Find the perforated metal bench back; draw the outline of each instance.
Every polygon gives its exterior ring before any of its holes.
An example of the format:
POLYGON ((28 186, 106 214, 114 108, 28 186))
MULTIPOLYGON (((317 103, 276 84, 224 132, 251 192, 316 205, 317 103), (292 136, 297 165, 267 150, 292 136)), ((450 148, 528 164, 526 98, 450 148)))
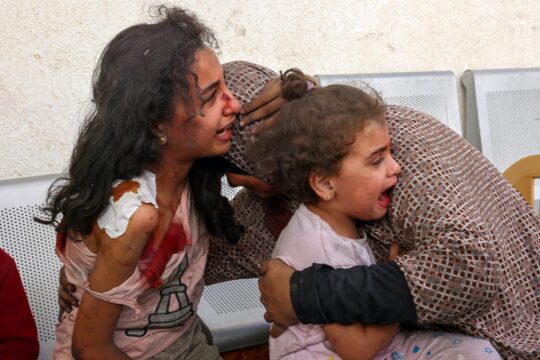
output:
POLYGON ((266 343, 269 335, 269 326, 265 321, 263 316, 265 310, 259 300, 260 295, 256 278, 230 281, 206 286, 199 307, 198 314, 212 333, 214 343, 222 352, 251 346, 266 343))
POLYGON ((527 156, 540 153, 540 68, 533 69, 477 70, 469 70, 464 73, 462 81, 466 89, 466 130, 465 137, 474 145, 502 172, 515 162, 527 156))
POLYGON ((52 227, 39 224, 34 221, 33 217, 39 214, 39 207, 44 202, 47 189, 57 175, 12 180, 0 181, 0 246, 14 258, 21 276, 37 326, 43 354, 46 344, 51 344, 55 338, 54 332, 58 314, 58 308, 57 295, 59 270, 61 265, 55 254, 55 233, 52 227))
POLYGON ((242 187, 234 187, 234 188, 229 185, 227 180, 225 176, 223 176, 221 180, 221 186, 222 184, 221 191, 222 195, 226 197, 230 200, 232 200, 236 194, 240 191, 242 187))
POLYGON ((322 86, 333 84, 345 84, 362 88, 367 84, 381 94, 386 103, 405 106, 421 111, 436 118, 461 135, 462 131, 458 101, 456 79, 453 73, 449 71, 439 71, 435 72, 420 72, 373 74, 318 75, 322 86))

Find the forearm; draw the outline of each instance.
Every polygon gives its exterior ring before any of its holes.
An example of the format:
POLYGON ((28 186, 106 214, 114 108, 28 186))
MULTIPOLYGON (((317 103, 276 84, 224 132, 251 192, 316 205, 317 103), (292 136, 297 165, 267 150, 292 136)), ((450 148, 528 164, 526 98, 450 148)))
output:
POLYGON ((366 266, 358 266, 347 269, 334 269, 325 265, 314 265, 302 271, 295 272, 291 279, 291 297, 294 309, 299 320, 303 323, 316 323, 320 324, 329 323, 350 324, 354 323, 373 324, 416 323, 416 312, 414 303, 405 279, 398 266, 394 262, 385 264, 366 266))
POLYGON ((132 359, 123 352, 112 343, 107 344, 98 344, 88 347, 83 348, 79 348, 75 346, 72 347, 72 354, 74 359, 81 360, 93 360, 106 359, 123 360, 127 360, 132 359))
POLYGON ((81 302, 73 330, 72 343, 72 355, 78 359, 130 359, 127 355, 117 347, 114 341, 114 330, 123 305, 109 303, 94 297, 88 293, 84 293, 81 302))
MULTIPOLYGON (((333 270, 327 266, 319 265, 311 267, 301 272, 295 272, 291 279, 291 297, 294 309, 299 320, 305 323, 329 323, 334 322, 345 324, 360 322, 367 324, 410 323, 442 323, 453 324, 470 321, 489 308, 498 292, 498 270, 489 253, 479 244, 473 248, 453 248, 447 245, 452 241, 444 240, 445 246, 438 247, 434 246, 421 252, 412 252, 401 256, 393 263, 333 270)), ((462 233, 451 236, 466 236, 462 233)), ((434 241, 436 245, 443 241, 434 241)), ((475 239, 483 239, 479 235, 475 239)))

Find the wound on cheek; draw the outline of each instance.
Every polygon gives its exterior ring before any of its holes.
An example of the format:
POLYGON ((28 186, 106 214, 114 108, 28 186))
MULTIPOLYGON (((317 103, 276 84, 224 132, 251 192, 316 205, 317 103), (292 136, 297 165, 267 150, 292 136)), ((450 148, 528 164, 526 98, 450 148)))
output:
POLYGON ((132 180, 127 180, 129 181, 124 181, 120 183, 112 189, 112 193, 111 195, 113 199, 114 202, 117 202, 125 193, 130 192, 137 193, 140 188, 140 183, 136 181, 132 180))

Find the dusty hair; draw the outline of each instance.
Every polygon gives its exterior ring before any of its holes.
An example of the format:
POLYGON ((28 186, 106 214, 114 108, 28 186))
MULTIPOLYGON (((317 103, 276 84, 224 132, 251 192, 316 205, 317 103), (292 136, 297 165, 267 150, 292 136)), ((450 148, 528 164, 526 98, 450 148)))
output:
POLYGON ((282 75, 282 97, 290 101, 282 107, 275 122, 262 131, 254 143, 251 151, 257 161, 259 174, 270 179, 273 185, 288 197, 303 202, 316 202, 318 198, 309 185, 309 177, 312 172, 316 171, 324 175, 331 176, 339 173, 342 160, 349 151, 355 139, 355 134, 363 130, 368 122, 384 122, 385 104, 379 95, 373 90, 369 89, 365 91, 355 87, 344 85, 334 85, 308 90, 304 74, 295 68, 282 75))
MULTIPOLYGON (((192 69, 196 52, 206 46, 216 47, 217 43, 212 31, 190 13, 178 7, 159 6, 151 9, 156 22, 137 24, 124 30, 114 37, 104 49, 93 76, 93 100, 95 107, 87 117, 80 132, 71 157, 68 176, 49 190, 47 205, 43 208, 44 218, 35 218, 38 222, 56 225, 57 230, 64 231, 69 227, 84 234, 89 234, 95 222, 108 204, 113 181, 117 179, 128 179, 140 175, 146 166, 160 162, 161 148, 158 138, 153 130, 156 124, 169 123, 173 120, 177 103, 181 102, 190 114, 195 112, 190 93, 192 83, 197 83, 197 77, 192 69), (63 214, 63 222, 58 220, 63 214)), ((220 195, 220 173, 212 163, 211 159, 198 159, 191 169, 188 179, 192 190, 194 207, 206 226, 210 234, 225 237, 234 241, 238 239, 240 229, 232 222, 232 210, 226 199, 220 195)))

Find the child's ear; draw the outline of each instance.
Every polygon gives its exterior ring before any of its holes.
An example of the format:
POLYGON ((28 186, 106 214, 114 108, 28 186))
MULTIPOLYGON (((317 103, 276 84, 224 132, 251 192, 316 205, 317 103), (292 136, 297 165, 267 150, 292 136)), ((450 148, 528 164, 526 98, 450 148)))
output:
POLYGON ((321 200, 331 200, 335 195, 335 190, 332 181, 331 177, 324 175, 317 171, 312 171, 309 176, 309 184, 312 189, 317 195, 321 200))

